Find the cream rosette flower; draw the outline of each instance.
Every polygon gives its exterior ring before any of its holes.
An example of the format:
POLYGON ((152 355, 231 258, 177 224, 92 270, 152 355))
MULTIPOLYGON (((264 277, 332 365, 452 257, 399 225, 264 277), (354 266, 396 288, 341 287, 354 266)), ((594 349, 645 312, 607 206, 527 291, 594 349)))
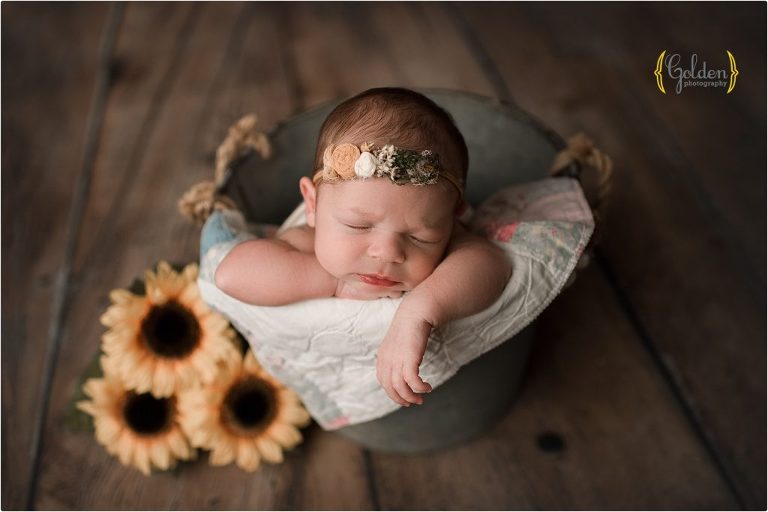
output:
POLYGON ((219 378, 212 384, 183 391, 178 395, 181 426, 194 446, 210 450, 209 463, 215 466, 225 465, 234 462, 249 473, 258 469, 262 460, 272 463, 283 462, 283 451, 294 447, 303 440, 299 428, 309 424, 310 417, 294 392, 284 387, 262 369, 250 349, 238 365, 222 368, 219 378))
POLYGON ((365 151, 360 154, 360 156, 355 163, 355 167, 354 167, 356 176, 364 178, 369 178, 373 176, 376 170, 378 163, 378 161, 372 153, 365 151))
POLYGON ((135 467, 147 476, 153 468, 166 470, 175 466, 178 460, 188 460, 196 457, 196 452, 190 445, 177 422, 177 407, 175 398, 157 398, 148 393, 137 393, 127 389, 109 361, 102 357, 103 377, 88 379, 83 386, 83 391, 90 399, 77 402, 76 407, 92 416, 94 421, 95 435, 98 442, 104 446, 109 454, 117 456, 123 465, 135 467))
POLYGON ((123 289, 113 290, 110 294, 112 304, 101 317, 101 323, 110 329, 102 337, 102 349, 115 371, 127 386, 139 393, 151 393, 157 397, 169 397, 175 392, 200 382, 210 383, 217 378, 218 370, 217 365, 234 365, 241 356, 234 342, 236 334, 225 318, 209 308, 200 297, 196 281, 198 270, 197 264, 193 263, 186 266, 181 273, 175 272, 167 262, 159 262, 156 273, 146 270, 145 295, 139 295, 123 289))

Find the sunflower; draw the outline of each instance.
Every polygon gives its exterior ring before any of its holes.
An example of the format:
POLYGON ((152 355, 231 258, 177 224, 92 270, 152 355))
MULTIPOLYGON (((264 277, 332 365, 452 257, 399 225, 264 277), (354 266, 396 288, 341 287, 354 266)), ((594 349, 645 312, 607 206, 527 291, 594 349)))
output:
POLYGON ((194 446, 211 450, 209 463, 216 466, 229 464, 234 461, 242 469, 251 472, 258 468, 262 459, 271 463, 283 462, 283 449, 294 448, 303 438, 297 427, 306 426, 311 419, 294 392, 286 388, 264 371, 250 350, 238 365, 222 368, 222 372, 215 383, 183 391, 178 394, 181 426, 194 446))
POLYGON ((109 361, 102 357, 101 362, 105 371, 103 378, 88 379, 84 385, 83 390, 91 399, 77 402, 76 407, 94 417, 95 437, 111 455, 116 455, 123 465, 135 467, 148 476, 153 466, 164 471, 175 466, 178 460, 188 460, 196 457, 196 452, 190 445, 177 421, 177 402, 175 398, 158 398, 148 393, 139 393, 127 389, 109 361))
POLYGON ((163 261, 158 264, 156 273, 146 270, 145 295, 136 294, 124 289, 113 290, 110 294, 112 304, 101 317, 101 323, 110 329, 102 336, 102 349, 127 387, 139 393, 151 393, 158 398, 170 397, 177 391, 200 382, 212 382, 217 376, 217 363, 234 364, 241 356, 234 343, 235 333, 226 319, 209 308, 200 297, 196 281, 198 270, 197 263, 188 264, 179 274, 163 261))

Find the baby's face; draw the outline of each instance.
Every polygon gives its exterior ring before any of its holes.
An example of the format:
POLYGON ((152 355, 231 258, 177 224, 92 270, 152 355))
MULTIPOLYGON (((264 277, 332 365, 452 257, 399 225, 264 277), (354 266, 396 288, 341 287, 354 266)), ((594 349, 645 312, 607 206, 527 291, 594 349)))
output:
POLYGON ((410 291, 430 275, 442 259, 452 234, 455 216, 457 193, 444 184, 421 186, 392 184, 387 178, 373 178, 365 180, 355 180, 323 185, 314 205, 305 192, 308 180, 301 185, 307 204, 309 225, 315 228, 315 254, 320 264, 330 273, 347 284, 381 296, 399 297, 404 291, 410 291))

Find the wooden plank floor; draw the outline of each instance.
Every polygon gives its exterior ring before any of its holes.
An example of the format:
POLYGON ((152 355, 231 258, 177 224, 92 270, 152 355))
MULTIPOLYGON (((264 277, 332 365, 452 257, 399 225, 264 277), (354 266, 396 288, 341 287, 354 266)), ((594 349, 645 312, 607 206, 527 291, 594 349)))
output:
POLYGON ((766 509, 766 160, 766 3, 563 4, 317 3, 33 3, 2 3, 2 509, 766 509), (89 434, 67 430, 62 421, 78 381, 100 343, 99 314, 107 307, 109 289, 124 286, 157 260, 195 261, 198 231, 176 213, 176 200, 190 184, 212 176, 213 154, 227 127, 243 113, 258 112, 265 128, 307 108, 381 84, 466 90, 516 103, 565 136, 583 130, 616 161, 615 180, 597 260, 541 315, 523 392, 511 412, 484 436, 463 446, 431 455, 405 456, 371 453, 314 425, 306 431, 306 441, 282 463, 249 475, 233 467, 210 468, 202 458, 174 473, 146 476, 121 466, 89 434), (736 56, 741 75, 732 94, 701 89, 661 95, 651 73, 661 49, 700 53, 703 59, 719 59, 727 48, 736 56), (549 432, 565 441, 560 451, 543 450, 538 440, 549 432))

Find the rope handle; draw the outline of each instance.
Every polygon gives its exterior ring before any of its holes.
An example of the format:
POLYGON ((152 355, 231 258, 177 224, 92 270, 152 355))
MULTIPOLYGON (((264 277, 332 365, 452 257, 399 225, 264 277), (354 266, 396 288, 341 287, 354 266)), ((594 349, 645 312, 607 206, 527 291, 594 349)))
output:
POLYGON ((214 181, 206 180, 199 182, 186 191, 178 202, 178 208, 180 213, 200 227, 215 209, 236 209, 236 205, 232 199, 218 191, 231 171, 231 164, 255 150, 264 160, 272 157, 272 148, 267 135, 257 129, 258 117, 254 114, 250 114, 243 117, 230 127, 227 136, 217 149, 214 176, 214 181))
POLYGON ((566 148, 562 150, 556 155, 550 170, 550 175, 557 176, 572 175, 579 180, 583 188, 588 203, 592 210, 595 221, 595 231, 589 245, 591 246, 598 242, 600 238, 605 201, 611 191, 613 180, 613 161, 607 154, 596 148, 593 141, 583 133, 579 132, 568 139, 566 148))

